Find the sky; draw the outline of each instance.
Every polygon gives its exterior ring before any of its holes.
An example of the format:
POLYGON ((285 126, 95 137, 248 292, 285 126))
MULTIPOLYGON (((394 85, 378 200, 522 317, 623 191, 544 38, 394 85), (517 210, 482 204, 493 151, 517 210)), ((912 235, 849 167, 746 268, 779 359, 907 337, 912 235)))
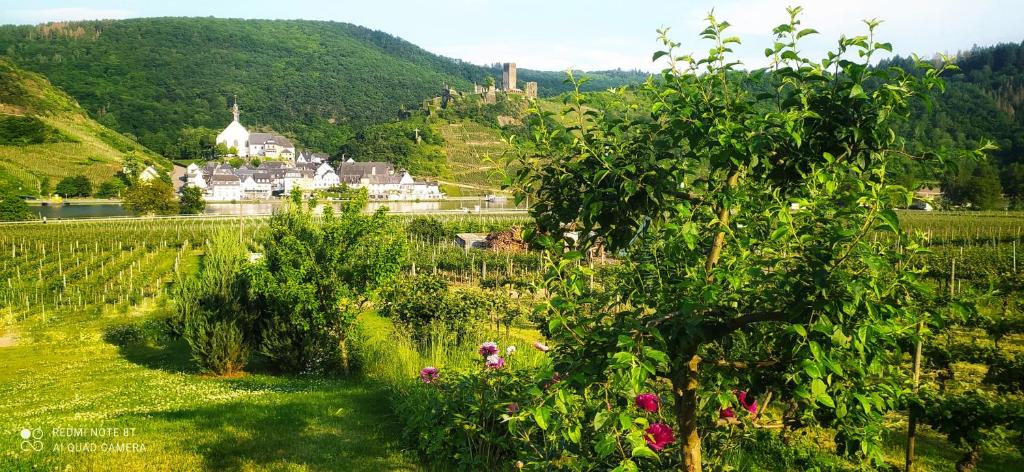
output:
POLYGON ((588 70, 623 69, 660 70, 664 64, 651 62, 652 53, 660 48, 655 29, 670 26, 672 39, 682 43, 681 52, 702 53, 710 46, 697 37, 707 13, 713 9, 716 17, 733 25, 727 33, 741 37, 743 43, 735 48, 736 57, 747 69, 766 65, 762 50, 772 44, 771 28, 787 20, 786 5, 803 5, 802 25, 821 32, 803 39, 801 50, 810 57, 823 57, 841 35, 853 36, 867 32, 861 20, 875 18, 885 21, 877 30, 878 40, 893 43, 895 54, 908 55, 914 53, 929 57, 936 53, 953 53, 979 45, 1024 41, 1024 1, 1020 0, 761 0, 545 0, 460 0, 400 1, 378 0, 258 0, 236 1, 196 0, 153 1, 63 0, 0 0, 0 24, 34 24, 52 21, 165 16, 207 16, 241 18, 332 20, 353 23, 392 34, 438 54, 480 64, 515 62, 522 68, 549 70, 579 69, 588 70))

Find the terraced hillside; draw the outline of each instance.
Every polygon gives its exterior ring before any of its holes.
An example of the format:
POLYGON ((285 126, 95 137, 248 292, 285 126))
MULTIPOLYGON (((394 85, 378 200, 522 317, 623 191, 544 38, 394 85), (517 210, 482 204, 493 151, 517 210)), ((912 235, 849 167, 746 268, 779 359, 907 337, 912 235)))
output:
POLYGON ((155 164, 167 171, 170 167, 169 162, 130 139, 90 119, 74 99, 52 85, 40 75, 20 70, 7 61, 0 59, 0 185, 9 185, 23 194, 37 194, 42 178, 49 178, 53 185, 65 176, 86 175, 95 185, 108 179, 120 170, 125 153, 135 153, 144 161, 155 164))
POLYGON ((446 192, 450 195, 482 195, 494 193, 500 190, 503 153, 509 148, 503 140, 499 130, 469 120, 461 120, 456 122, 435 124, 435 128, 444 139, 447 158, 448 174, 439 178, 446 192))

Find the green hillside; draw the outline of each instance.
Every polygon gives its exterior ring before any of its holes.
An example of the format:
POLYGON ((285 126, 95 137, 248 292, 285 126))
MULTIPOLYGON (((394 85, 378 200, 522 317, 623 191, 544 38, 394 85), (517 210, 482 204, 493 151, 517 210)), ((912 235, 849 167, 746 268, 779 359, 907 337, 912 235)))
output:
POLYGON ((507 149, 507 145, 498 129, 469 120, 455 120, 451 122, 438 120, 432 124, 433 129, 444 138, 444 147, 447 160, 447 174, 438 177, 444 187, 444 191, 450 195, 474 195, 495 193, 500 189, 501 179, 498 169, 502 162, 503 155, 507 149))
POLYGON ((74 99, 53 86, 40 75, 20 70, 7 61, 0 58, 0 185, 11 186, 23 194, 37 194, 41 179, 48 177, 53 185, 63 177, 85 175, 95 184, 107 180, 120 170, 123 156, 128 152, 135 152, 144 160, 168 168, 167 161, 149 151, 134 141, 90 119, 74 99))
MULTIPOLYGON (((385 33, 345 23, 296 20, 249 20, 202 18, 153 18, 0 27, 0 51, 21 67, 43 74, 78 100, 98 122, 135 137, 150 148, 169 157, 180 157, 182 129, 190 127, 222 128, 231 118, 228 109, 232 96, 238 96, 245 124, 253 128, 269 127, 298 139, 302 145, 334 153, 364 124, 397 119, 403 106, 417 106, 422 100, 438 95, 445 83, 466 90, 489 75, 500 80, 500 71, 432 54, 408 42, 385 33)), ((554 94, 564 91, 563 72, 543 72, 520 69, 520 80, 538 80, 541 94, 554 94)), ((593 89, 644 80, 643 73, 613 71, 594 74, 593 89)))

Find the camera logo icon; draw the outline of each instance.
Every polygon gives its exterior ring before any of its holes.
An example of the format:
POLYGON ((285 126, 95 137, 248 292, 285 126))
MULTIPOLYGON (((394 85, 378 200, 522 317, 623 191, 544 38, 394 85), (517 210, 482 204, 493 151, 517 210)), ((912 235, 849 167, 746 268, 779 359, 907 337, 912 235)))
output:
POLYGON ((34 451, 38 452, 43 450, 43 444, 41 440, 43 432, 40 428, 28 429, 30 428, 25 428, 20 431, 20 435, 22 439, 20 446, 21 451, 34 451))

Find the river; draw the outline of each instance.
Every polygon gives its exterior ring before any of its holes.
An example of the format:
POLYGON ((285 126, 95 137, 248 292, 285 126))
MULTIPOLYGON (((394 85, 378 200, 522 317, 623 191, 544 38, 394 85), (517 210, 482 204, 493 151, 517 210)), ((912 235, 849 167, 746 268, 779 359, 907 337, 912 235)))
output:
MULTIPOLYGON (((513 200, 491 202, 481 199, 461 200, 423 201, 419 202, 409 201, 369 202, 368 210, 373 211, 385 205, 394 213, 453 213, 464 212, 471 213, 516 210, 513 200)), ((30 206, 30 210, 41 218, 54 219, 66 219, 132 216, 132 214, 117 203, 73 203, 69 205, 30 206)), ((286 202, 281 199, 263 202, 231 203, 207 203, 204 214, 215 216, 224 216, 231 215, 248 216, 267 215, 284 206, 286 202)), ((334 201, 333 206, 337 209, 340 204, 334 201)), ((517 209, 525 209, 524 205, 517 209)))

